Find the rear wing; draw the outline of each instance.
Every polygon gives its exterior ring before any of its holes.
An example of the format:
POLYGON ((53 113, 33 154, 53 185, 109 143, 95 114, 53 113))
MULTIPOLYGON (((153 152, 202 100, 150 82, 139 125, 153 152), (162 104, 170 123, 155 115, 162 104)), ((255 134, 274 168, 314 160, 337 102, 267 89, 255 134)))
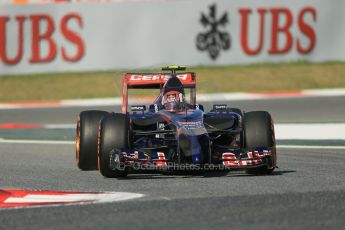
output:
MULTIPOLYGON (((126 114, 128 107, 128 89, 161 89, 165 83, 172 75, 163 73, 128 73, 123 76, 122 83, 122 113, 126 114)), ((185 73, 181 73, 175 74, 180 80, 184 87, 185 88, 191 88, 191 102, 195 105, 196 91, 195 93, 196 81, 196 77, 195 73, 191 72, 187 72, 185 73)))

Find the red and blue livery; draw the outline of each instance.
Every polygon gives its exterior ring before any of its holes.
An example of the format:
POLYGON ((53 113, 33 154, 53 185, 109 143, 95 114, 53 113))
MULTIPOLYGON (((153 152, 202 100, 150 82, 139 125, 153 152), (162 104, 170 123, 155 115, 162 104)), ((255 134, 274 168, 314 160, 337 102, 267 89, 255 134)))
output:
POLYGON ((237 108, 230 108, 225 104, 215 104, 207 113, 202 105, 196 103, 196 74, 192 72, 184 72, 186 67, 178 66, 169 66, 161 69, 170 72, 154 73, 129 73, 124 75, 122 85, 122 113, 118 113, 94 110, 81 112, 78 117, 76 139, 76 155, 78 167, 82 170, 99 170, 103 176, 119 178, 134 173, 176 173, 182 171, 186 173, 193 172, 243 170, 251 174, 271 174, 276 167, 276 148, 273 119, 267 111, 259 111, 245 112, 237 108), (128 89, 159 89, 159 94, 151 104, 131 105, 129 110, 128 89))

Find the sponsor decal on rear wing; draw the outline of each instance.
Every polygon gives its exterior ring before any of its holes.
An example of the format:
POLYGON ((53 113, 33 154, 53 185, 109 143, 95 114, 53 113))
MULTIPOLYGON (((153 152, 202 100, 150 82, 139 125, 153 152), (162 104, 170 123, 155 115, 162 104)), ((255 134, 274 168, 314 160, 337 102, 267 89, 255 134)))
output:
MULTIPOLYGON (((126 83, 128 88, 132 88, 131 86, 135 86, 133 88, 136 88, 136 86, 146 85, 150 85, 158 87, 163 84, 170 78, 171 78, 171 75, 167 74, 126 74, 124 77, 123 81, 126 83)), ((190 86, 194 86, 195 84, 195 74, 193 73, 181 73, 176 75, 180 80, 183 85, 190 86)))

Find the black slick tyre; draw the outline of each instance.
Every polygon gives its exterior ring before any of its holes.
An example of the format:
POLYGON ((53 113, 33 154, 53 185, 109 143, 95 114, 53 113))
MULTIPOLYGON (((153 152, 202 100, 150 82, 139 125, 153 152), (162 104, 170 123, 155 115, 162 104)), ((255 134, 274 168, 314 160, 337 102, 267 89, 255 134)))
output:
POLYGON ((267 166, 263 166, 256 168, 247 169, 246 172, 249 174, 268 174, 272 173, 276 166, 276 145, 275 140, 274 125, 271 116, 268 112, 264 111, 255 111, 249 112, 244 114, 243 127, 244 131, 243 135, 244 139, 244 149, 263 148, 268 148, 272 149, 272 157, 266 159, 267 161, 267 166))
POLYGON ((76 136, 76 156, 77 166, 82 170, 97 170, 97 143, 98 129, 99 123, 101 119, 104 115, 108 114, 108 112, 102 111, 91 110, 89 111, 84 111, 80 113, 77 119, 76 136))
POLYGON ((127 176, 127 170, 123 168, 121 169, 113 169, 110 162, 112 158, 111 154, 114 154, 114 149, 118 149, 122 148, 129 147, 129 121, 128 117, 124 114, 109 114, 102 119, 100 124, 98 138, 98 165, 100 173, 105 177, 112 178, 118 178, 127 176))

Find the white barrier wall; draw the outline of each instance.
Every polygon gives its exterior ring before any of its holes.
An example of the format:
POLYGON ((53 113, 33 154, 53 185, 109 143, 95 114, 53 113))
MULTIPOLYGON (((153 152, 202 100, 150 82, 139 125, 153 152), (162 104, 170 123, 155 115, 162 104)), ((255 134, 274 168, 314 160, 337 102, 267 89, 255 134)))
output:
POLYGON ((0 75, 23 73, 57 72, 68 71, 92 71, 122 69, 150 68, 170 64, 181 64, 189 66, 202 65, 221 65, 260 62, 278 62, 302 60, 314 61, 345 60, 345 0, 268 0, 264 1, 252 0, 177 0, 163 1, 124 2, 95 4, 80 4, 72 3, 23 5, 19 6, 5 5, 0 6, 0 75))

